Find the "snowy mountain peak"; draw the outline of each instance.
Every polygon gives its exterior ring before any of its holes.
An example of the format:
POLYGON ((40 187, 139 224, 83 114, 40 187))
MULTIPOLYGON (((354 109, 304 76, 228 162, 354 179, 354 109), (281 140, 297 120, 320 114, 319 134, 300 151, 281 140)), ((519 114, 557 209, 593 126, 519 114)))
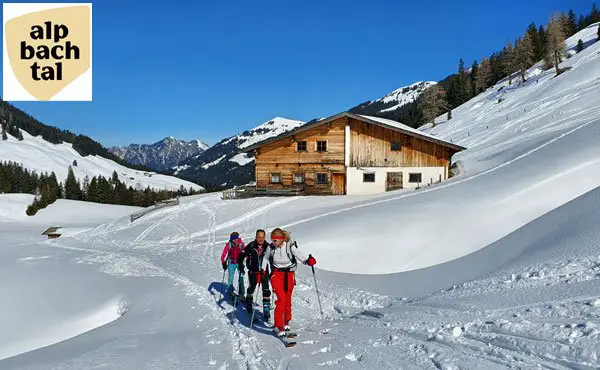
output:
POLYGON ((407 86, 401 87, 391 92, 379 99, 368 101, 350 109, 351 112, 359 114, 364 114, 376 116, 380 115, 382 113, 395 111, 408 104, 415 102, 418 97, 428 88, 438 83, 434 81, 419 81, 407 86))
POLYGON ((437 83, 434 81, 420 81, 407 86, 402 87, 395 90, 381 98, 375 101, 383 101, 384 103, 393 102, 391 101, 397 102, 397 105, 387 109, 395 109, 407 103, 412 102, 420 95, 429 87, 434 85, 437 83))
POLYGON ((194 179, 201 179, 213 184, 229 185, 234 184, 239 185, 247 183, 253 179, 253 170, 252 163, 254 158, 245 153, 241 152, 242 149, 255 143, 281 134, 304 124, 305 122, 277 116, 249 130, 222 140, 205 151, 187 159, 172 168, 173 173, 183 178, 194 179))
POLYGON ((204 151, 210 147, 211 146, 202 141, 197 139, 196 139, 192 141, 191 142, 195 143, 198 147, 204 151))
POLYGON ((237 140, 240 150, 255 143, 266 139, 272 137, 276 136, 293 129, 305 123, 304 121, 294 120, 281 117, 275 117, 270 120, 260 125, 249 131, 243 133, 232 138, 237 140))

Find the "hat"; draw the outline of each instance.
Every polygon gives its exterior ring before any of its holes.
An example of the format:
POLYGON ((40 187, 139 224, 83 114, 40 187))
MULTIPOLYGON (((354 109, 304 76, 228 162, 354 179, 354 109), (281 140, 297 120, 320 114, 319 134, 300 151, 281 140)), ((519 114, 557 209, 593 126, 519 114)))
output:
POLYGON ((239 238, 239 233, 237 232, 232 232, 230 235, 230 241, 233 241, 239 238))

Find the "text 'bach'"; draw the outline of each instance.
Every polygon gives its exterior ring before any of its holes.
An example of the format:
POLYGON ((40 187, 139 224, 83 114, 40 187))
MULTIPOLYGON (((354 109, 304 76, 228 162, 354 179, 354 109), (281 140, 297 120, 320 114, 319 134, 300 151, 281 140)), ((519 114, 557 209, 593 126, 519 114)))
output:
POLYGON ((42 61, 55 61, 55 63, 46 63, 41 65, 36 61, 31 66, 32 78, 36 81, 58 81, 63 79, 63 64, 59 60, 68 59, 80 59, 80 48, 68 41, 61 43, 69 34, 69 30, 67 26, 63 24, 53 24, 49 20, 42 25, 35 25, 31 27, 30 38, 33 40, 51 40, 52 46, 42 45, 32 46, 26 41, 21 41, 20 48, 20 58, 23 60, 29 60, 36 59, 42 61))

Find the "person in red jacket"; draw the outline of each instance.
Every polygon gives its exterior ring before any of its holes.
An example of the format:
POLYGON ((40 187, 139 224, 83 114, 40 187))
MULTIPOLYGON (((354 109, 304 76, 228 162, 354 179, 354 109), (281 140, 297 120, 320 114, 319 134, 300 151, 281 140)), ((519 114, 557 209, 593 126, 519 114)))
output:
POLYGON ((221 256, 221 261, 223 270, 228 270, 228 277, 227 296, 232 298, 234 289, 233 283, 236 270, 238 270, 238 295, 243 301, 244 293, 244 276, 243 269, 240 269, 238 263, 238 259, 245 247, 244 243, 240 237, 238 232, 232 232, 230 235, 230 240, 226 243, 221 256))
POLYGON ((274 318, 274 328, 275 334, 281 337, 285 337, 290 331, 289 323, 292 318, 292 293, 296 282, 295 278, 296 262, 298 260, 304 264, 311 266, 316 265, 316 261, 313 256, 307 257, 298 249, 296 242, 292 238, 289 232, 285 231, 280 228, 276 228, 271 233, 271 237, 272 243, 265 253, 261 268, 264 272, 269 265, 272 273, 271 278, 271 285, 277 298, 275 305, 274 318))

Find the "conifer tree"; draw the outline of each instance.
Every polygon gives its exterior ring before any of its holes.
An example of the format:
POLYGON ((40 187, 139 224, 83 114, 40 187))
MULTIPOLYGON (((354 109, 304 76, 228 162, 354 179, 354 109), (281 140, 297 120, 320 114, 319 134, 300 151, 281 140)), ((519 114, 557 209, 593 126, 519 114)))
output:
POLYGON ((591 24, 598 22, 600 22, 600 12, 597 7, 595 2, 594 4, 593 2, 591 11, 589 15, 588 25, 591 24))
POLYGON ((94 176, 91 180, 88 187, 87 193, 86 200, 92 202, 99 202, 98 197, 98 184, 96 176, 94 176))
POLYGON ((567 28, 567 35, 570 36, 574 35, 577 31, 577 19, 575 14, 571 8, 568 13, 567 28))
POLYGON ((81 190, 80 185, 77 181, 74 174, 73 170, 71 166, 69 168, 67 178, 65 184, 65 189, 66 199, 77 200, 81 200, 81 190))
POLYGON ((539 48, 538 52, 541 54, 535 54, 535 60, 539 61, 540 60, 544 60, 546 56, 547 46, 547 37, 546 35, 547 33, 543 26, 541 25, 538 30, 539 48))
POLYGON ((579 31, 583 29, 587 26, 587 23, 586 18, 582 15, 580 15, 580 16, 577 23, 577 30, 579 31))

